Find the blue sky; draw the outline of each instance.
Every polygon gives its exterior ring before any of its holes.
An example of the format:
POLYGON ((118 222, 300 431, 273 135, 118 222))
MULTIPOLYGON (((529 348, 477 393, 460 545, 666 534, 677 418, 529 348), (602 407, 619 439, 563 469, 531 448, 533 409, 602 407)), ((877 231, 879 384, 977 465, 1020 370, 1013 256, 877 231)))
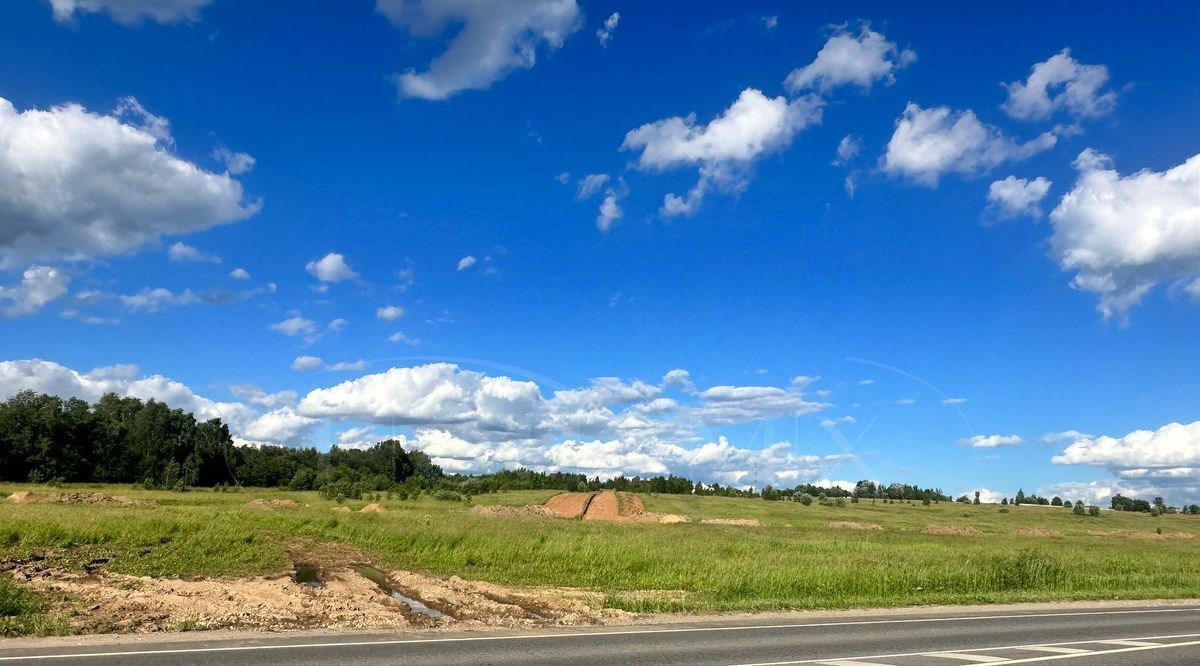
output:
POLYGON ((280 4, 223 0, 18 0, 0 14, 0 244, 0 398, 24 387, 92 398, 107 390, 163 399, 204 416, 223 414, 241 440, 299 445, 360 445, 391 434, 465 472, 520 465, 601 475, 674 472, 730 483, 872 479, 1011 494, 1020 488, 1102 500, 1115 491, 1200 501, 1200 60, 1200 10, 1191 2, 1090 11, 1037 3, 975 4, 948 18, 941 6, 899 8, 891 3, 804 7, 791 3, 680 5, 530 0, 485 4, 444 0, 280 4))

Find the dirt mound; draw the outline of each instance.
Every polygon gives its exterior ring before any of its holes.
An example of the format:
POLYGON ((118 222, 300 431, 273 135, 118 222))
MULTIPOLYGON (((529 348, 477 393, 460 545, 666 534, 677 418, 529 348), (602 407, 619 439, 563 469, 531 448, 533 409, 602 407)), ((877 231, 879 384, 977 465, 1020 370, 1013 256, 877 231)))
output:
POLYGON ((952 526, 930 525, 921 530, 923 534, 953 536, 976 536, 983 535, 981 531, 971 526, 952 526))
POLYGON ((1021 536, 1042 537, 1057 537, 1065 535, 1062 531, 1053 529, 1041 528, 1021 528, 1014 531, 1014 534, 1021 536))
POLYGON ((273 499, 269 500, 261 499, 257 499, 247 503, 245 506, 257 508, 294 508, 300 505, 292 499, 273 499))
POLYGON ((561 493, 552 497, 543 505, 531 505, 520 507, 498 506, 478 506, 471 509, 472 514, 487 516, 535 516, 610 522, 661 523, 678 523, 691 522, 687 516, 647 512, 641 498, 631 493, 608 490, 596 493, 561 493))
POLYGON ((553 513, 555 517, 573 519, 582 517, 593 497, 593 493, 574 493, 566 492, 553 496, 544 505, 553 513))
POLYGON ((738 526, 762 526, 761 520, 756 519, 704 519, 700 522, 703 524, 729 525, 738 526))
POLYGON ((149 500, 137 500, 122 496, 110 496, 103 493, 94 492, 92 493, 68 493, 60 494, 52 498, 54 502, 69 504, 84 504, 93 505, 98 504, 132 506, 156 506, 157 502, 149 500))
POLYGON ((372 502, 360 509, 360 513, 385 513, 388 511, 383 507, 377 503, 372 502))
MULTIPOLYGON (((610 521, 619 521, 626 517, 621 513, 621 503, 616 493, 611 491, 605 491, 595 495, 587 506, 583 519, 587 520, 610 521)), ((642 510, 644 514, 644 505, 642 510)))
POLYGON ((846 521, 834 521, 826 524, 826 528, 876 531, 883 531, 882 526, 872 523, 865 523, 846 521))
POLYGON ((45 497, 29 491, 17 491, 9 495, 7 499, 8 501, 16 503, 32 503, 40 501, 45 497))
POLYGON ((481 506, 472 507, 471 513, 475 515, 490 516, 494 517, 509 516, 554 517, 554 513, 547 507, 543 505, 528 505, 516 507, 499 505, 481 506))

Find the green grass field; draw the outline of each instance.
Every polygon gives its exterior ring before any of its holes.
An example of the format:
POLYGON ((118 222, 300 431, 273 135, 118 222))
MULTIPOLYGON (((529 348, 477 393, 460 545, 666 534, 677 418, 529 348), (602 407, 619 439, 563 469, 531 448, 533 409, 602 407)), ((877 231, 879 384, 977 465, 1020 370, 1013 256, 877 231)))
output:
MULTIPOLYGON (((0 561, 7 563, 41 554, 68 568, 106 557, 109 571, 158 577, 245 576, 290 571, 289 551, 308 543, 337 542, 355 549, 380 566, 515 585, 584 587, 603 591, 607 605, 642 612, 804 609, 1058 600, 1200 597, 1200 538, 1143 539, 1089 535, 1089 531, 1129 531, 1200 536, 1200 518, 1107 512, 1098 517, 1077 516, 1058 507, 1013 507, 1005 514, 995 505, 849 503, 845 508, 746 499, 663 495, 643 497, 648 510, 700 518, 758 518, 763 527, 687 524, 620 524, 537 518, 472 516, 469 505, 424 497, 414 500, 382 500, 384 514, 335 513, 336 504, 315 494, 251 489, 239 493, 139 491, 123 486, 79 486, 68 488, 2 485, 0 496, 24 489, 51 496, 60 492, 99 492, 157 501, 158 507, 0 502, 0 561), (920 533, 926 525, 973 526, 984 533, 978 536, 934 536, 920 533), (246 503, 257 498, 288 498, 302 503, 296 508, 251 508, 246 503), (884 531, 828 529, 830 520, 878 523, 884 531), (1021 527, 1062 531, 1063 536, 1037 537, 1015 535, 1021 527)), ((38 603, 0 574, 0 612, 11 617, 37 617, 38 603)), ((551 491, 517 491, 477 497, 473 503, 519 505, 544 502, 551 491)), ((355 510, 367 502, 348 502, 355 510)))

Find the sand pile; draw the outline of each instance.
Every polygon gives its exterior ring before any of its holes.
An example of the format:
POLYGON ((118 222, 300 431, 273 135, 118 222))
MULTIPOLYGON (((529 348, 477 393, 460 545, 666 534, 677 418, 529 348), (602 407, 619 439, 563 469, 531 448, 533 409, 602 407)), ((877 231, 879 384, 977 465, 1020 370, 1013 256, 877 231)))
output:
POLYGON ((493 517, 510 516, 553 517, 559 518, 609 522, 664 523, 685 523, 691 520, 685 516, 647 512, 641 498, 631 493, 607 490, 595 493, 564 492, 553 496, 543 505, 529 505, 521 507, 495 506, 478 506, 471 509, 473 514, 493 517))
POLYGON ((762 526, 761 520, 755 519, 723 519, 716 518, 712 519, 704 519, 700 522, 703 524, 729 525, 736 526, 762 526))
POLYGON ((377 503, 372 502, 360 509, 360 513, 385 513, 388 511, 383 507, 377 503))
POLYGON ((275 499, 269 500, 261 499, 257 499, 247 503, 245 506, 257 508, 294 508, 300 505, 292 499, 275 499))
POLYGON ((45 497, 29 491, 17 491, 9 495, 7 499, 8 501, 16 503, 32 503, 40 501, 45 497))
POLYGON ((836 529, 866 530, 871 531, 883 531, 882 526, 872 523, 865 523, 846 521, 834 521, 826 524, 826 527, 836 529))
POLYGON ((582 517, 595 494, 590 493, 575 493, 565 492, 552 497, 544 504, 556 517, 572 519, 582 517))
POLYGON ((983 535, 981 531, 971 526, 952 526, 930 525, 921 530, 922 534, 952 536, 976 536, 983 535))

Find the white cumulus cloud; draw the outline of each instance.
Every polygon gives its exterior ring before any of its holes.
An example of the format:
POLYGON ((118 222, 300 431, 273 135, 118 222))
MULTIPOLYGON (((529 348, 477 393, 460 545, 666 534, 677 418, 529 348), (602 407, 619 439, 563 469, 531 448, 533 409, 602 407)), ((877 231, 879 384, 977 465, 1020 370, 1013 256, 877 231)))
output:
POLYGON ((976 435, 966 439, 959 440, 959 443, 968 446, 975 448, 996 448, 1001 447, 1014 446, 1022 443, 1023 439, 1017 435, 976 435))
POLYGON ((1105 65, 1083 65, 1071 57, 1069 49, 1064 49, 1045 61, 1034 64, 1027 80, 1005 84, 1009 96, 1002 108, 1012 117, 1021 120, 1044 120, 1061 108, 1075 116, 1091 118, 1105 115, 1112 110, 1116 102, 1116 92, 1103 90, 1110 76, 1105 65))
POLYGON ((793 70, 785 80, 785 85, 792 93, 807 89, 815 89, 824 94, 842 85, 851 84, 868 91, 876 82, 881 81, 888 85, 895 82, 895 72, 916 60, 916 53, 910 49, 900 49, 882 34, 863 26, 857 35, 850 32, 843 26, 837 30, 821 49, 812 63, 804 67, 793 70))
POLYGON ((1042 215, 1040 204, 1047 194, 1052 182, 1042 176, 1030 180, 1009 175, 1006 179, 994 181, 990 184, 987 199, 989 204, 1000 218, 1010 218, 1024 215, 1036 218, 1042 215))
POLYGON ((699 181, 684 197, 668 193, 660 211, 664 216, 689 215, 696 212, 709 190, 738 194, 748 185, 750 167, 760 157, 786 148, 798 132, 820 120, 823 103, 813 95, 790 100, 782 96, 770 98, 757 89, 747 88, 740 93, 736 101, 720 115, 703 125, 697 125, 695 113, 684 117, 673 117, 646 124, 627 133, 621 146, 622 150, 640 150, 637 167, 649 170, 664 170, 692 166, 699 168, 699 181))
POLYGON ((306 271, 322 282, 333 283, 354 279, 359 276, 349 265, 342 254, 330 252, 318 260, 311 261, 306 264, 306 271))
POLYGON ((394 76, 400 95, 431 100, 443 100, 465 90, 485 89, 517 69, 530 69, 536 64, 539 48, 552 51, 560 47, 566 38, 581 26, 581 12, 575 0, 496 0, 489 2, 470 0, 377 0, 375 8, 396 26, 405 28, 415 37, 434 38, 449 32, 452 36, 446 50, 433 60, 425 72, 411 70, 394 76))
POLYGON ((45 304, 61 297, 67 293, 70 277, 60 269, 47 266, 32 266, 23 271, 21 282, 8 286, 0 284, 0 316, 11 318, 32 314, 40 310, 45 304))
POLYGON ((10 101, 0 98, 0 220, 0 268, 38 259, 64 258, 71 260, 127 253, 166 234, 184 234, 243 219, 257 212, 261 203, 245 201, 242 185, 228 174, 213 174, 173 154, 166 120, 148 113, 133 99, 125 99, 111 115, 91 113, 76 103, 19 113, 10 101))
POLYGON ((1200 285, 1200 154, 1189 158, 1184 163, 1161 172, 1146 170, 1121 177, 1107 157, 1087 148, 1074 163, 1080 174, 1072 190, 1065 195, 1049 216, 1055 230, 1050 240, 1051 250, 1063 270, 1076 273, 1071 286, 1098 295, 1098 309, 1105 318, 1122 317, 1160 282, 1186 281, 1194 290, 1200 285))
POLYGON ((1003 163, 1022 160, 1053 147, 1058 139, 1052 131, 1026 142, 1018 143, 1003 134, 998 128, 982 123, 971 110, 953 111, 947 107, 922 108, 911 101, 896 122, 896 128, 888 144, 882 163, 883 170, 890 175, 906 177, 919 184, 934 187, 942 176, 948 173, 972 175, 984 172, 1003 163))

